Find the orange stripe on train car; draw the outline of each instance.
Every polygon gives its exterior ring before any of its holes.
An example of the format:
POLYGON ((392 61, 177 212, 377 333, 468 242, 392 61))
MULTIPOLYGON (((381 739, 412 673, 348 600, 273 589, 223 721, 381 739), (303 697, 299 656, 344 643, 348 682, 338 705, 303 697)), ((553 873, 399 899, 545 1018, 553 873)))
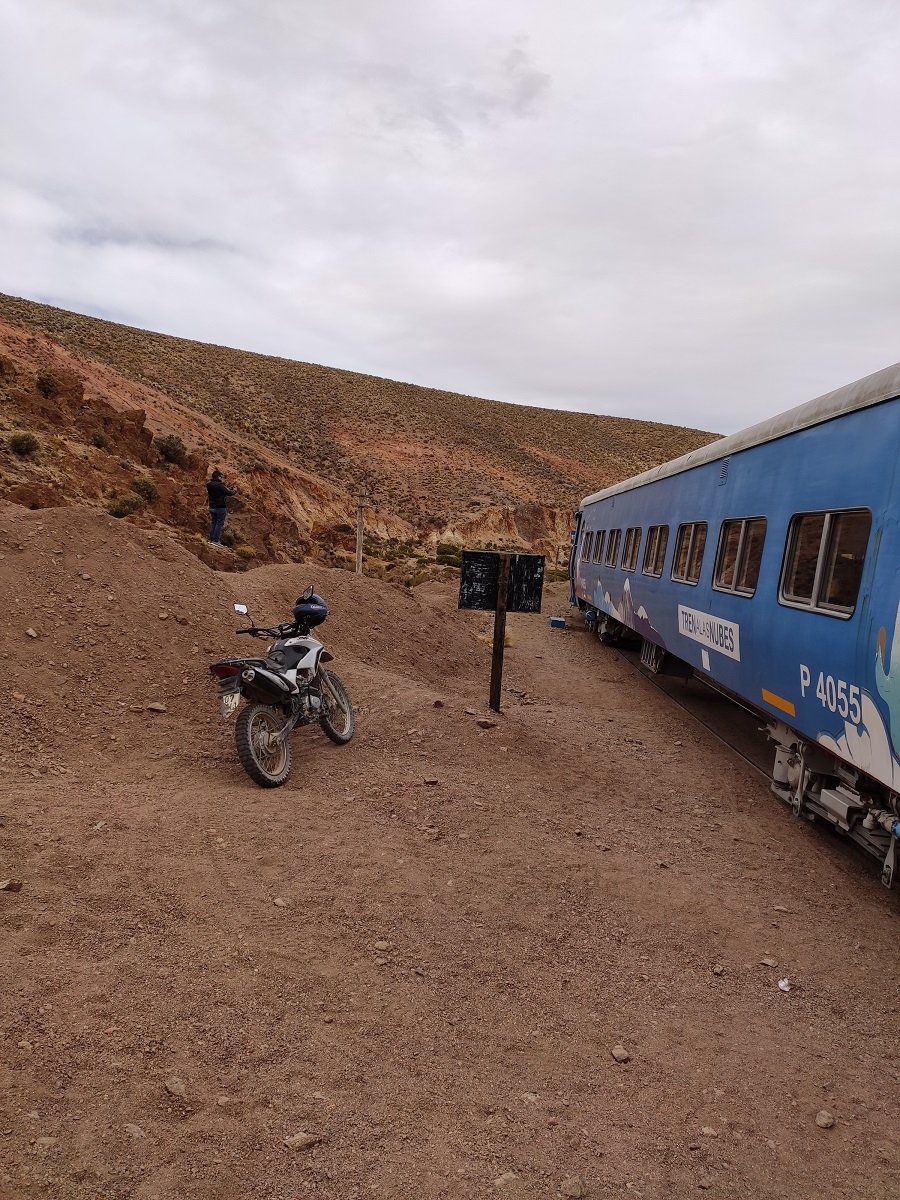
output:
POLYGON ((783 712, 792 717, 796 716, 796 711, 794 703, 779 696, 763 688, 761 693, 764 701, 771 706, 783 712))

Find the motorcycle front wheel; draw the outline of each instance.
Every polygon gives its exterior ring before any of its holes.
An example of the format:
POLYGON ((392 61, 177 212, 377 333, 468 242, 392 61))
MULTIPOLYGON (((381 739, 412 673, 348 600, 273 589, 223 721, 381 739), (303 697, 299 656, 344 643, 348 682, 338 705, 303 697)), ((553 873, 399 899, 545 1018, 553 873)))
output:
POLYGON ((285 783, 291 771, 291 751, 287 739, 280 743, 272 744, 272 738, 283 728, 284 718, 272 707, 256 703, 245 704, 238 716, 235 729, 235 741, 238 756, 242 766, 253 781, 262 787, 278 787, 285 783))
POLYGON ((355 718, 351 700, 344 684, 334 671, 322 670, 319 676, 320 691, 322 708, 320 719, 321 727, 330 740, 340 745, 348 743, 353 736, 355 728, 355 718))

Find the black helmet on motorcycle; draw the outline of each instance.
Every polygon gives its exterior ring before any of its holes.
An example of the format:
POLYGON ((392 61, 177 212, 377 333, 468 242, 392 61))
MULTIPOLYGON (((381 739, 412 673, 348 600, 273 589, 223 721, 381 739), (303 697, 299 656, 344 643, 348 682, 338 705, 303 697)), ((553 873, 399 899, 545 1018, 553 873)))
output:
POLYGON ((328 614, 327 606, 323 598, 308 588, 304 594, 298 598, 293 609, 294 621, 299 625, 311 628, 324 622, 328 614))

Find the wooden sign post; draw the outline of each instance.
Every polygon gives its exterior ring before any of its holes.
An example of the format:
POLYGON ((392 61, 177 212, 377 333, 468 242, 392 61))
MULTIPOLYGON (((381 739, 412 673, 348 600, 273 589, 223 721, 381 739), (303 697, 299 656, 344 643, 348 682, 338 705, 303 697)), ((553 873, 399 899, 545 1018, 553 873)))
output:
POLYGON ((507 612, 540 612, 544 569, 544 556, 488 551, 467 551, 463 550, 458 608, 494 611, 494 624, 489 707, 499 713, 500 707, 507 612))
POLYGON ((500 706, 505 640, 510 558, 509 553, 500 553, 499 562, 496 604, 494 622, 489 707, 496 712, 500 712, 500 706))

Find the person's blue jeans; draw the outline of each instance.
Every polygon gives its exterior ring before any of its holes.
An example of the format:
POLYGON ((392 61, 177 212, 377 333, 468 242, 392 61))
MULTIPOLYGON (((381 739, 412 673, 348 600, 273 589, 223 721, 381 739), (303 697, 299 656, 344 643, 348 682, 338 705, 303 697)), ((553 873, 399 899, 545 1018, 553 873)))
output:
POLYGON ((220 541, 227 515, 227 508, 210 508, 210 519, 211 523, 209 541, 217 543, 220 541))

